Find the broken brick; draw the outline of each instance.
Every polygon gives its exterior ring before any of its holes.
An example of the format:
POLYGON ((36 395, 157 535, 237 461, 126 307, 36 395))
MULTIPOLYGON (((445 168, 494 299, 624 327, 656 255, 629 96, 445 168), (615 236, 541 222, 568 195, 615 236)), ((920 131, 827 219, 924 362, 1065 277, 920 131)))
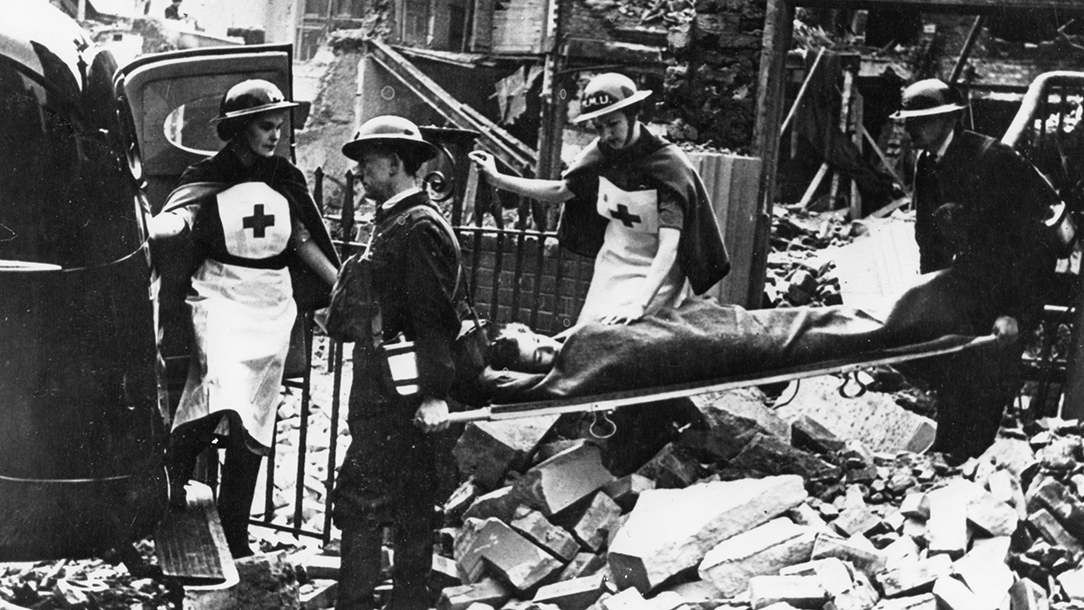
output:
POLYGON ((762 575, 751 578, 748 585, 750 605, 755 610, 767 607, 773 604, 783 602, 799 608, 820 608, 828 601, 827 593, 821 586, 818 578, 806 576, 792 576, 762 575))
POLYGON ((530 469, 514 483, 515 495, 527 505, 540 511, 547 516, 555 515, 572 505, 586 498, 603 486, 613 481, 615 477, 602 466, 599 447, 582 440, 530 469))
POLYGON ((751 578, 755 576, 777 574, 783 567, 809 561, 816 535, 810 528, 797 525, 785 518, 777 518, 750 530, 724 540, 707 552, 698 569, 699 576, 703 579, 709 581, 727 597, 734 597, 745 591, 751 578))
POLYGON ((496 608, 504 604, 514 593, 507 585, 491 578, 487 578, 476 583, 447 588, 442 591, 436 606, 437 610, 465 610, 475 603, 480 603, 496 608))
POLYGON ((552 604, 563 610, 585 610, 601 597, 607 590, 606 579, 601 575, 592 575, 546 585, 540 588, 534 596, 533 601, 540 604, 552 604))
POLYGON ((698 484, 681 490, 663 489, 644 492, 625 524, 617 533, 610 547, 609 564, 619 588, 635 587, 642 592, 649 591, 674 574, 696 566, 709 549, 729 537, 757 526, 797 506, 808 497, 802 479, 794 474, 774 477, 698 484))
POLYGON ((504 421, 468 423, 452 451, 460 472, 465 476, 472 475, 482 487, 491 489, 500 485, 506 473, 511 469, 519 469, 525 466, 527 458, 533 453, 539 443, 558 419, 558 414, 504 421))
POLYGON ((617 529, 622 512, 620 506, 604 493, 596 493, 590 504, 571 529, 574 536, 586 549, 595 552, 599 551, 607 540, 609 534, 617 529))
POLYGON ((580 546, 569 532, 552 524, 539 512, 522 506, 510 524, 512 528, 564 563, 571 561, 580 550, 580 546))

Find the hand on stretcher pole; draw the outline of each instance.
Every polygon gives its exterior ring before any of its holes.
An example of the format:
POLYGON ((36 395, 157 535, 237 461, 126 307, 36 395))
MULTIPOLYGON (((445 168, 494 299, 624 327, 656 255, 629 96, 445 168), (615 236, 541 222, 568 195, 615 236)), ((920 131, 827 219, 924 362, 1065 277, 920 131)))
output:
POLYGON ((606 412, 627 406, 757 385, 763 385, 831 374, 849 374, 873 367, 944 355, 993 345, 1004 341, 1004 334, 998 333, 971 338, 951 336, 921 344, 914 350, 881 350, 823 362, 796 366, 761 374, 748 374, 721 379, 652 388, 644 388, 590 396, 505 404, 448 413, 446 422, 450 424, 478 421, 494 421, 556 414, 606 412))

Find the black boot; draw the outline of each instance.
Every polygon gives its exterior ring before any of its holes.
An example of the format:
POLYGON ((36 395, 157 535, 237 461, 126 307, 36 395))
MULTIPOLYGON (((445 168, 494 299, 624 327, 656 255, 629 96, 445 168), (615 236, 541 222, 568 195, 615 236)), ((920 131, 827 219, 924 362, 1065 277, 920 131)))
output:
POLYGON ((211 436, 217 423, 217 418, 213 421, 199 422, 187 425, 171 433, 169 438, 166 459, 166 471, 168 479, 170 505, 183 509, 186 505, 185 485, 192 475, 199 454, 209 445, 211 436))
POLYGON ((341 562, 338 595, 335 610, 374 610, 374 591, 380 580, 382 535, 381 528, 372 526, 362 522, 353 522, 344 525, 341 542, 341 562))
POLYGON ((248 536, 249 515, 251 511, 258 474, 262 461, 262 457, 248 449, 241 435, 231 435, 227 445, 219 490, 217 506, 226 539, 232 555, 236 559, 253 555, 248 536))

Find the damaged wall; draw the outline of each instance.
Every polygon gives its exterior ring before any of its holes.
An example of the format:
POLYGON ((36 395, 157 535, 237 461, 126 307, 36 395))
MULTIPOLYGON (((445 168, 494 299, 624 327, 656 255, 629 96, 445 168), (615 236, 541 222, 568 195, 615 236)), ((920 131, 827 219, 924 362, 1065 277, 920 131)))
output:
POLYGON ((694 17, 690 22, 671 31, 670 42, 676 62, 667 72, 666 87, 666 106, 671 119, 681 119, 695 130, 686 134, 691 140, 701 143, 711 142, 720 147, 741 152, 747 151, 752 142, 755 119, 756 86, 762 48, 761 34, 764 22, 764 2, 755 0, 699 0, 696 4, 694 17))

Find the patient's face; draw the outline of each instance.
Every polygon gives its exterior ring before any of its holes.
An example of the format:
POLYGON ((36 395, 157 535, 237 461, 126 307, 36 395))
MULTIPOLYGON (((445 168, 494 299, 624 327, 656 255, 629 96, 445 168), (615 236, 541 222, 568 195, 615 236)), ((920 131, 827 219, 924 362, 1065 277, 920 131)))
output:
POLYGON ((551 369, 555 358, 560 349, 560 344, 548 336, 532 333, 524 333, 516 336, 519 352, 519 356, 517 360, 517 370, 529 373, 545 373, 551 369))

